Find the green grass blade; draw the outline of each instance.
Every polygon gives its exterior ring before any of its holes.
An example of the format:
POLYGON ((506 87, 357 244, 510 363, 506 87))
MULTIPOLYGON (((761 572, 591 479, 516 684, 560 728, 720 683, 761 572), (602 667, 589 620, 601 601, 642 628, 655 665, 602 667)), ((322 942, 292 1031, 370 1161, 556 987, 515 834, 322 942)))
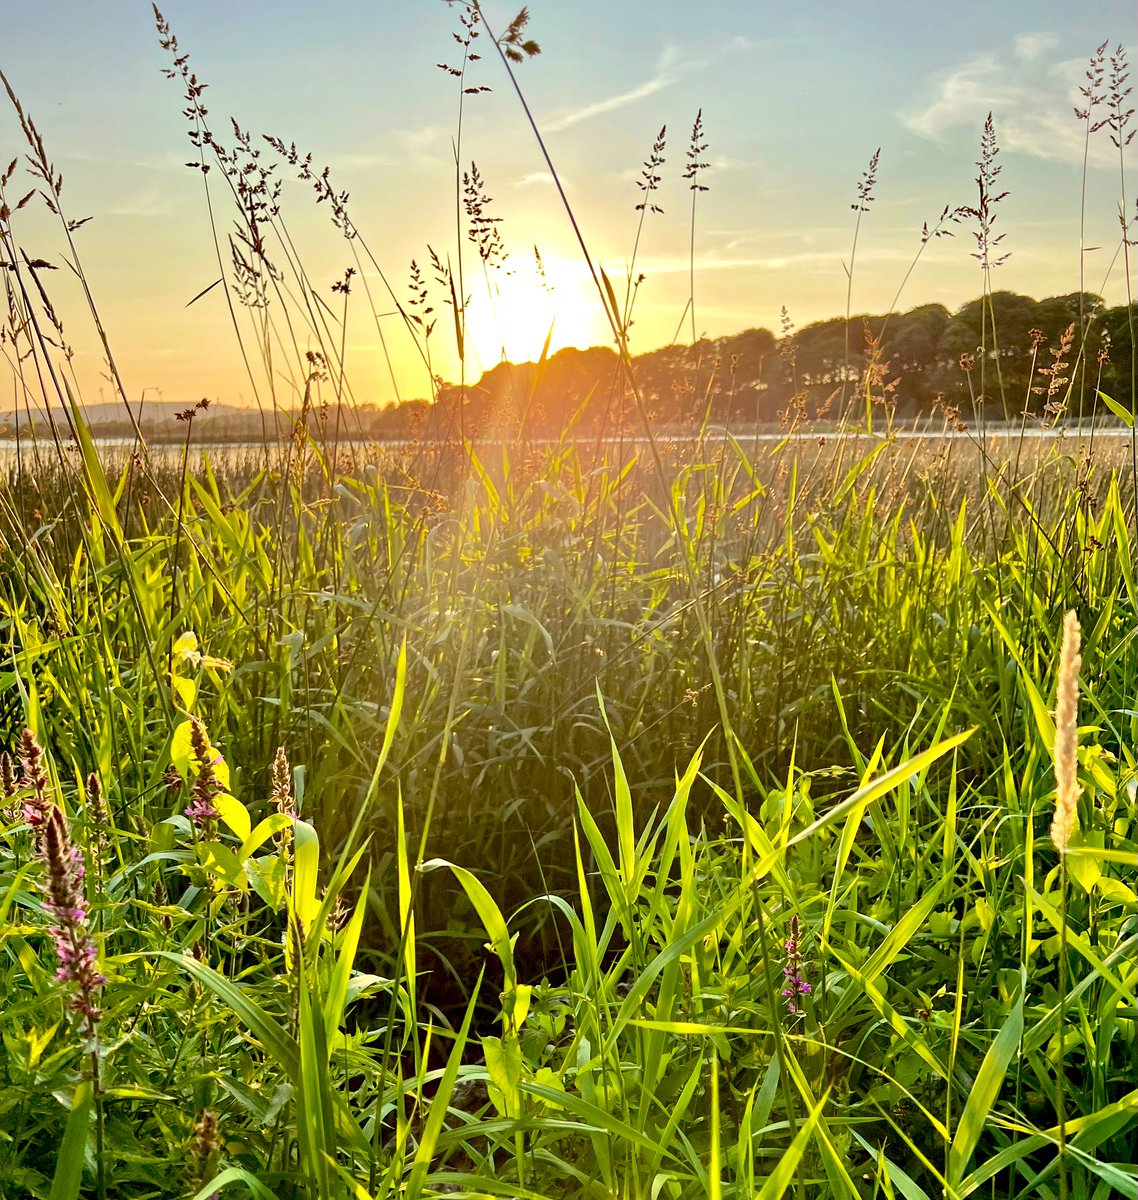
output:
POLYGON ((90 1126, 90 1118, 94 1101, 93 1086, 91 1080, 82 1080, 76 1086, 63 1138, 60 1146, 50 1192, 50 1200, 77 1200, 80 1189, 90 1126))
POLYGON ((949 1189, 954 1192, 958 1189, 993 1107, 998 1099, 1008 1068, 1019 1047, 1024 1027, 1023 1003, 1026 986, 1026 972, 1021 966, 1021 983, 1017 997, 1000 1030, 985 1055, 959 1120, 949 1152, 946 1175, 949 1189))
POLYGON ((810 1111, 791 1144, 779 1160, 775 1170, 767 1178, 754 1200, 779 1200, 796 1179, 799 1166, 808 1145, 813 1137, 822 1113, 829 1098, 829 1088, 810 1111))

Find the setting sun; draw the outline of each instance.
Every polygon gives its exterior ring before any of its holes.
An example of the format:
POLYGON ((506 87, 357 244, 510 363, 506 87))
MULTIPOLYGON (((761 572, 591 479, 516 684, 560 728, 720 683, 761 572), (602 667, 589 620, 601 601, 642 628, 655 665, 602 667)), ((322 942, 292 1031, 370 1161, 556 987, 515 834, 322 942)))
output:
POLYGON ((467 339, 482 368, 490 368, 505 358, 512 362, 537 361, 548 336, 550 355, 568 346, 586 347, 611 341, 602 308, 584 268, 573 262, 554 258, 539 264, 533 261, 510 269, 504 268, 477 275, 477 283, 468 278, 468 292, 471 297, 467 313, 467 339))

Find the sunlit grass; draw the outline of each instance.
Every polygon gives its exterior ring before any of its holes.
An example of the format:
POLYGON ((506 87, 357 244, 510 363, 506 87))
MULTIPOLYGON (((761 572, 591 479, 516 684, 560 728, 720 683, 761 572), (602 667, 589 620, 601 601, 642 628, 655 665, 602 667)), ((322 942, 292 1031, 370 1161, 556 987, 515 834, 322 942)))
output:
MULTIPOLYGON (((198 453, 188 413, 182 449, 105 458, 88 431, 51 307, 15 289, 17 375, 60 413, 60 427, 0 479, 0 779, 0 1195, 130 1197, 592 1196, 600 1198, 1133 1195, 1138 1154, 1137 763, 1133 444, 1090 428, 1050 440, 946 436, 902 437, 891 420, 873 355, 840 403, 847 430, 763 443, 709 428, 672 443, 655 430, 626 342, 632 308, 597 267, 598 299, 618 346, 623 424, 595 440, 469 442, 460 405, 444 439, 366 448, 321 417, 313 397, 337 375, 334 327, 315 317, 320 356, 289 346, 303 403, 293 438, 264 454, 198 453), (96 948, 83 973, 66 957, 96 948)), ((301 262, 287 254, 280 274, 250 244, 228 287, 259 300, 238 317, 249 347, 280 337, 266 313, 321 311, 301 262)), ((495 41, 476 7, 462 8, 460 81, 476 32, 499 48, 506 71, 536 52, 522 14, 495 41)), ((210 154, 193 75, 160 17, 204 155, 210 154)), ((49 157, 26 115, 33 167, 70 233, 49 157)), ((245 235, 284 229, 234 187, 245 235)), ((255 157, 240 130, 219 171, 232 184, 255 157)), ((457 256, 449 316, 461 348, 466 314, 457 256)), ((13 281, 36 282, 11 235, 2 220, 13 281)), ((425 311, 406 319, 430 360, 425 311)), ((338 196, 325 195, 346 236, 355 234, 338 196)))

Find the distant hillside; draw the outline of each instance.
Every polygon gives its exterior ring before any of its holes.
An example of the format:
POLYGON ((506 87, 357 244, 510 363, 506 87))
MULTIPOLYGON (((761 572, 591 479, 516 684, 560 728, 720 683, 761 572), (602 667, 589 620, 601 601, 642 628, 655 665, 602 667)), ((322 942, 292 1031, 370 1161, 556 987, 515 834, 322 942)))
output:
MULTIPOLYGON (((168 433, 174 441, 185 437, 185 429, 176 416, 187 407, 175 402, 146 400, 140 404, 131 404, 131 410, 147 436, 159 436, 168 433)), ((117 401, 84 405, 82 410, 90 428, 108 436, 120 431, 126 437, 134 431, 124 403, 117 401)), ((46 406, 34 404, 25 409, 0 408, 0 436, 11 437, 31 424, 45 431, 50 427, 46 406)), ((200 431, 207 422, 214 428, 223 427, 246 428, 257 413, 246 408, 229 405, 211 405, 206 411, 198 413, 194 420, 201 419, 200 431)), ((62 434, 68 431, 68 419, 65 408, 53 406, 51 414, 62 434)))

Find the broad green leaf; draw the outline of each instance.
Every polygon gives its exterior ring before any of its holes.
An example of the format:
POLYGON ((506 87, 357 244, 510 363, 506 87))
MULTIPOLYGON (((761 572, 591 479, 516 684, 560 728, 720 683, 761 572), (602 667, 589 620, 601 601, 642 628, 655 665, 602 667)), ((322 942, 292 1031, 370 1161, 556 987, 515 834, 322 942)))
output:
POLYGON ((291 825, 293 819, 285 813, 274 813, 267 817, 262 819, 252 831, 247 834, 238 852, 238 859, 243 862, 266 841, 291 825))
POLYGON ((248 882, 242 864, 237 856, 230 847, 216 841, 200 842, 196 848, 199 860, 204 868, 214 877, 227 887, 235 887, 245 892, 248 888, 248 882))
POLYGON ((221 819, 237 837, 243 841, 250 836, 251 828, 251 819, 245 806, 233 796, 226 792, 218 795, 213 799, 213 803, 221 819))
POLYGON ((487 1072, 494 1086, 500 1094, 502 1102, 499 1108, 506 1117, 519 1117, 521 1113, 521 1095, 520 1086, 522 1070, 522 1058, 520 1044, 516 1033, 509 1032, 502 1038, 488 1036, 481 1039, 487 1072))
POLYGON ((315 829, 306 822, 295 818, 293 825, 293 848, 294 852, 293 903, 297 914, 306 926, 310 926, 320 907, 317 891, 319 860, 319 840, 315 829))
POLYGON ((180 661, 190 661, 195 664, 198 660, 198 651, 199 647, 197 635, 192 631, 185 631, 174 640, 170 652, 173 657, 180 661))

